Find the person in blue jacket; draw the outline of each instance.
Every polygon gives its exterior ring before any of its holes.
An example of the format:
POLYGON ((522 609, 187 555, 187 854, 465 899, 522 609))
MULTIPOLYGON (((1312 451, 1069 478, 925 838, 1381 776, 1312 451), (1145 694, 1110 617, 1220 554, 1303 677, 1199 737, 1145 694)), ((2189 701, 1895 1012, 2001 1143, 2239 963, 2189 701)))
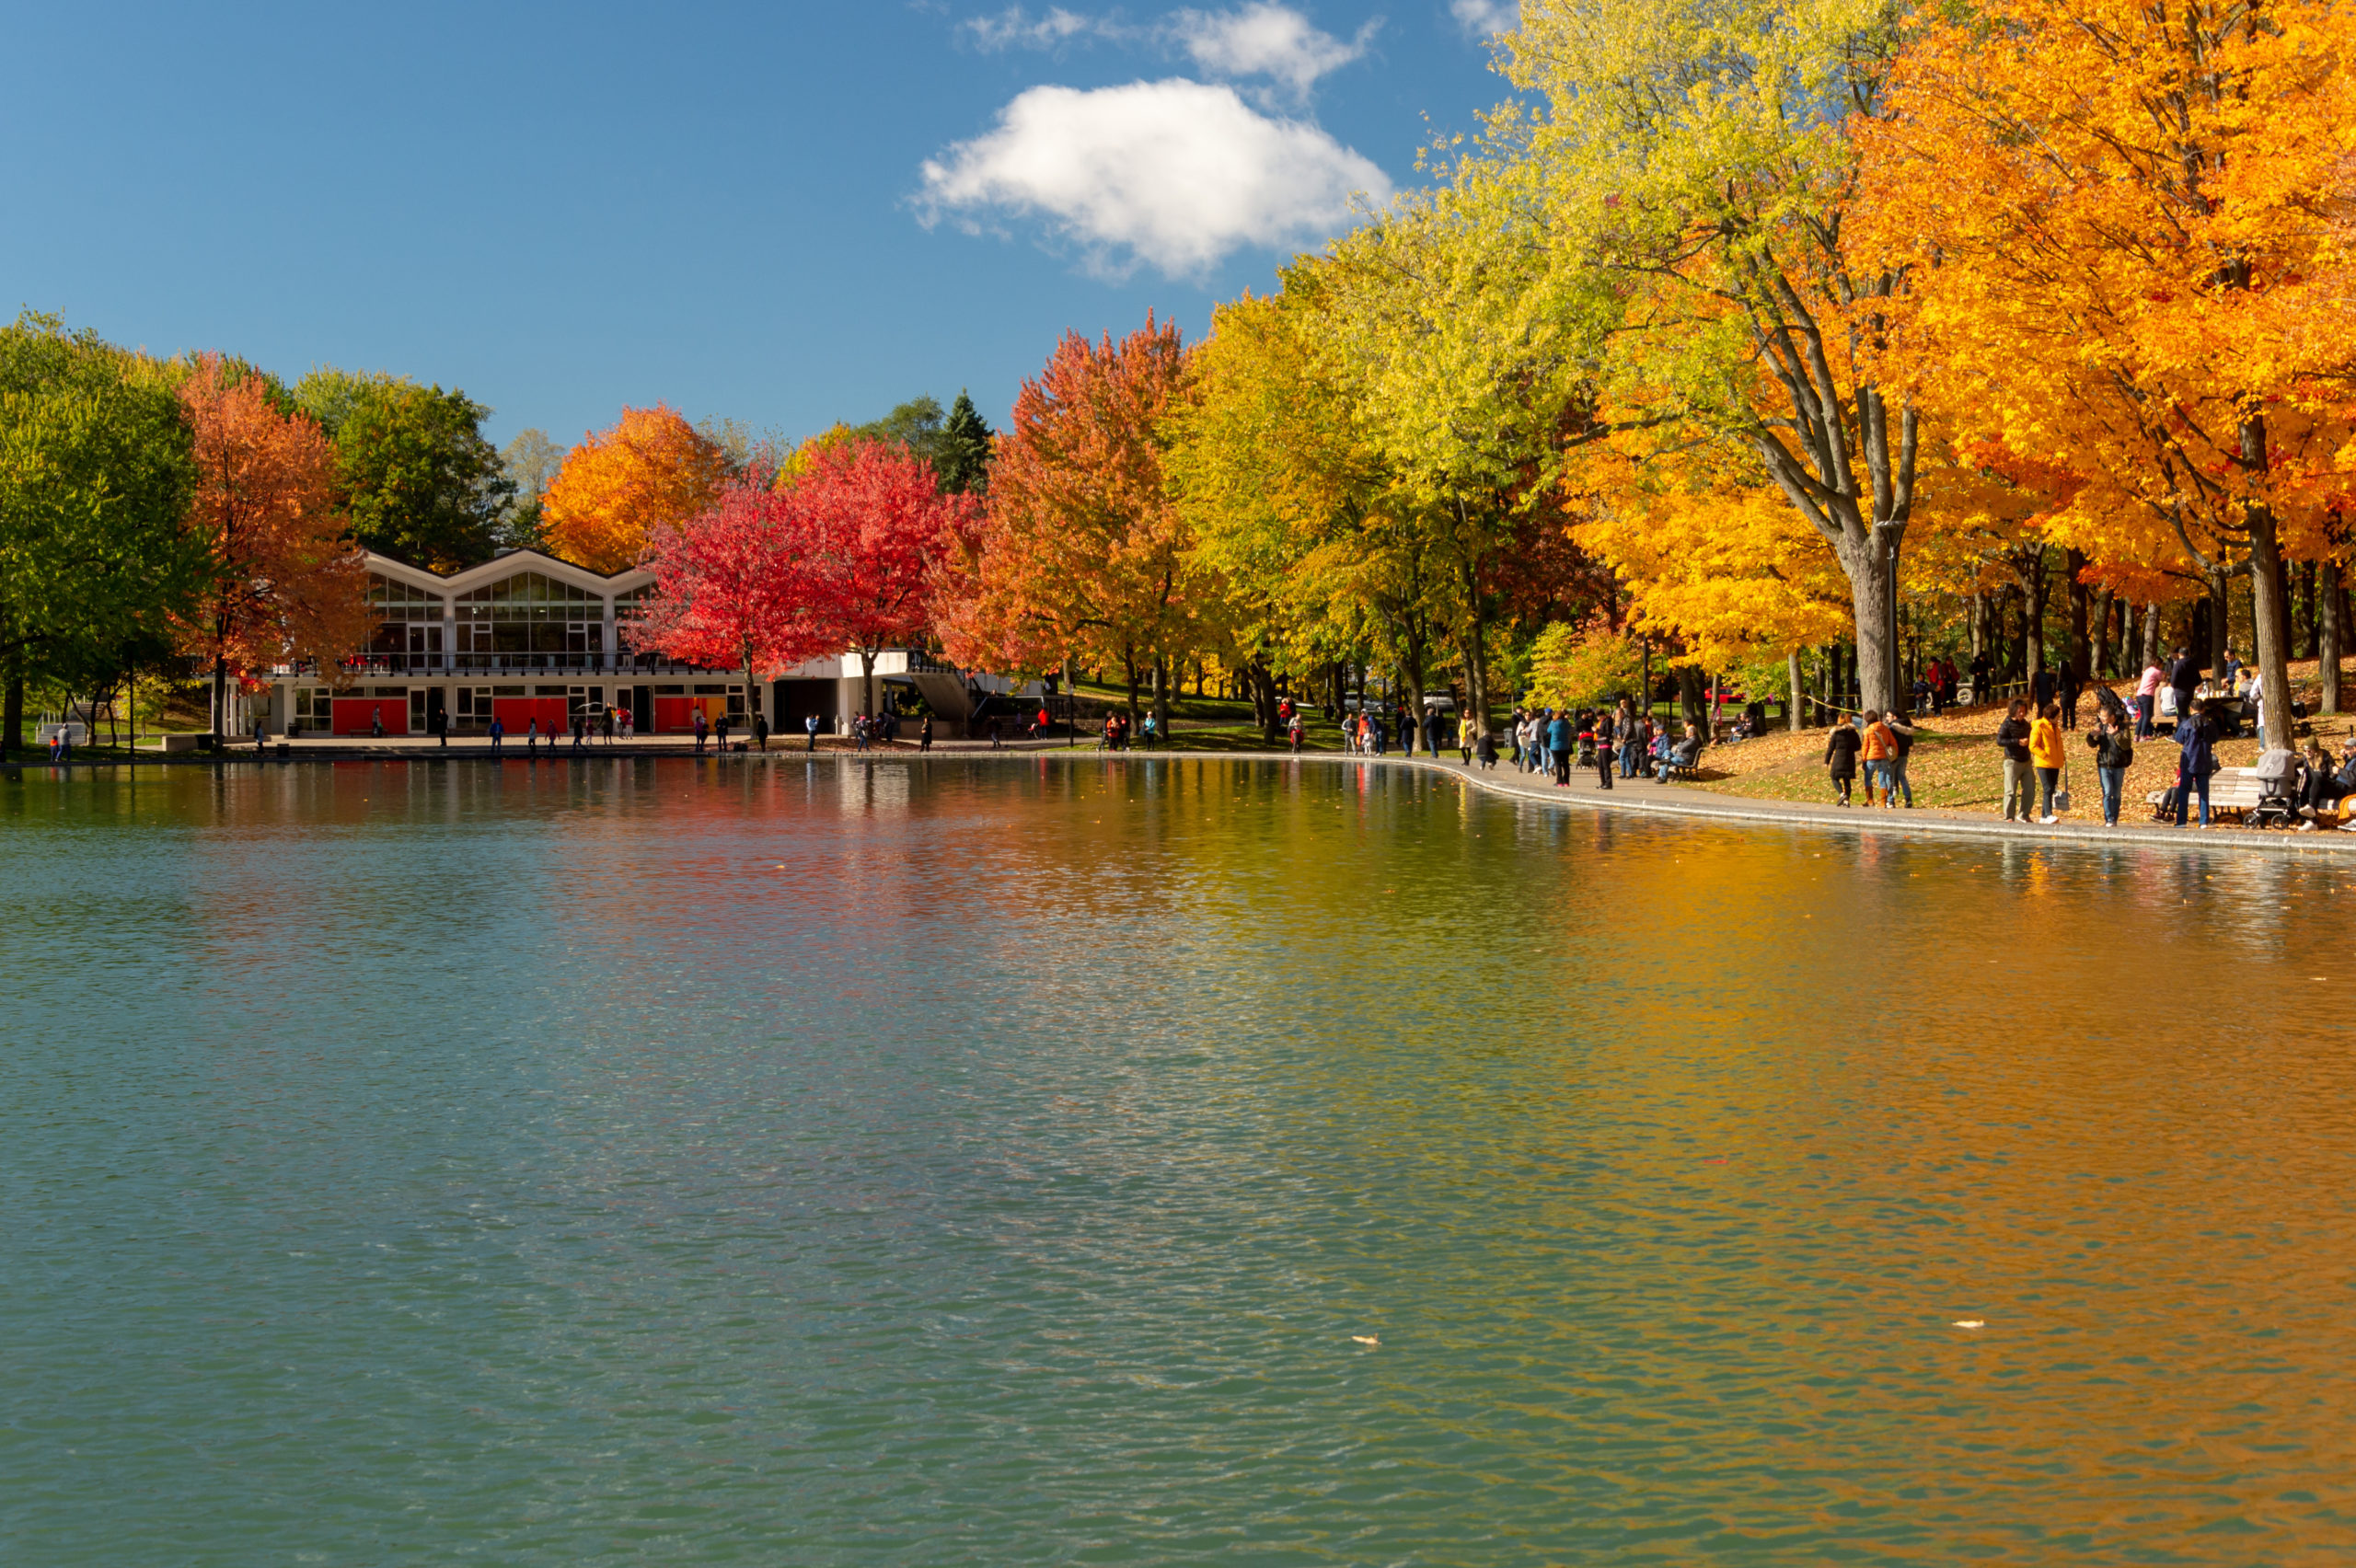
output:
POLYGON ((2210 778, 2217 767, 2213 744, 2213 733, 2204 713, 2205 703, 2196 699, 2179 723, 2174 737, 2180 747, 2179 772, 2176 790, 2175 825, 2186 826, 2190 795, 2197 790, 2200 801, 2200 823, 2205 829, 2210 824, 2210 778))
POLYGON ((1553 765, 1555 783, 1559 786, 1568 785, 1574 738, 1574 727, 1567 714, 1555 709, 1546 727, 1547 743, 1553 765))

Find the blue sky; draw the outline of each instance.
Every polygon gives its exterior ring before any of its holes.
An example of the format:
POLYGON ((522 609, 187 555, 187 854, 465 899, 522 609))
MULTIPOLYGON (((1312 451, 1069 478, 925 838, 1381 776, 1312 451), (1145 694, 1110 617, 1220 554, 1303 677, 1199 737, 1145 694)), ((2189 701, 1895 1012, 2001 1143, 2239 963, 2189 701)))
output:
POLYGON ((1267 285, 1283 257, 1345 224, 1350 188, 1413 183, 1415 151, 1434 129, 1467 129, 1507 86, 1490 69, 1486 31, 1509 22, 1510 0, 1011 8, 941 1, 677 6, 404 4, 399 6, 40 5, 9 5, 10 87, 0 102, 0 294, 156 352, 217 347, 294 377, 316 363, 399 373, 464 389, 492 407, 495 440, 532 425, 568 444, 629 405, 656 402, 793 434, 873 416, 909 395, 969 388, 994 424, 1063 329, 1126 331, 1153 308, 1198 334, 1215 300, 1267 285))

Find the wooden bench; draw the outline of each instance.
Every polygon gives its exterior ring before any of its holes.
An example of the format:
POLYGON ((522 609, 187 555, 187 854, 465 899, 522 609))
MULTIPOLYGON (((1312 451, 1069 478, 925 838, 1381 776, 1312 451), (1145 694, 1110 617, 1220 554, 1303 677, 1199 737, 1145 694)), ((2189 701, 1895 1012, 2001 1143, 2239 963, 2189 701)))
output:
MULTIPOLYGON (((2212 815, 2225 812, 2246 813, 2261 803, 2265 794, 2253 767, 2223 767, 2210 778, 2210 809, 2212 815)), ((2172 788, 2146 793, 2147 803, 2165 810, 2173 817, 2172 799, 2176 791, 2172 788)), ((2199 797, 2197 791, 2191 797, 2189 813, 2198 811, 2199 797)))

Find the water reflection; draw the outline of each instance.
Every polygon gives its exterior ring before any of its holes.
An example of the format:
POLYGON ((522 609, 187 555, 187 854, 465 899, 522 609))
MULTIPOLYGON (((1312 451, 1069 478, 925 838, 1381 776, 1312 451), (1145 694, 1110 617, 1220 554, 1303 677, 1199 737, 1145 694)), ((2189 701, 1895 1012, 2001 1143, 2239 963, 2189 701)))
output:
POLYGON ((452 1561, 1594 1562, 2316 1562, 2350 1545, 2346 1274, 2350 1237, 2345 873, 2305 860, 1719 828, 1553 811, 1363 765, 1075 757, 375 764, 0 785, 10 858, 0 1209, 11 1217, 5 1533, 31 1562, 452 1561))

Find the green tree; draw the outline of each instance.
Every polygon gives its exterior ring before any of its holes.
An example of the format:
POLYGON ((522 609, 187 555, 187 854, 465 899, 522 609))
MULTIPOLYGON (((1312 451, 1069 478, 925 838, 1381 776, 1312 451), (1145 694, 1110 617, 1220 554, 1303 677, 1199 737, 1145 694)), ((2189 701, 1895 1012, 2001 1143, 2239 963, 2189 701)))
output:
POLYGON ((0 332, 0 663, 5 665, 5 714, 0 716, 0 755, 19 741, 27 678, 85 681, 94 671, 118 669, 133 645, 158 638, 173 615, 191 603, 203 581, 208 559, 182 525, 194 478, 190 432, 164 366, 105 343, 88 331, 68 333, 58 317, 27 313, 0 332))
POLYGON ((533 427, 518 432, 501 452, 503 474, 517 488, 496 526, 497 543, 500 548, 544 549, 542 532, 542 502, 549 486, 562 465, 567 451, 549 439, 544 431, 533 427))
POLYGON ((962 388, 953 404, 941 435, 940 451, 933 461, 943 492, 987 494, 995 433, 978 413, 967 392, 962 388))
POLYGON ((456 391, 418 385, 405 378, 324 367, 309 374, 293 388, 295 400, 325 431, 336 448, 339 475, 354 538, 365 548, 440 571, 456 571, 489 559, 501 543, 502 525, 517 487, 479 426, 491 410, 456 391))

